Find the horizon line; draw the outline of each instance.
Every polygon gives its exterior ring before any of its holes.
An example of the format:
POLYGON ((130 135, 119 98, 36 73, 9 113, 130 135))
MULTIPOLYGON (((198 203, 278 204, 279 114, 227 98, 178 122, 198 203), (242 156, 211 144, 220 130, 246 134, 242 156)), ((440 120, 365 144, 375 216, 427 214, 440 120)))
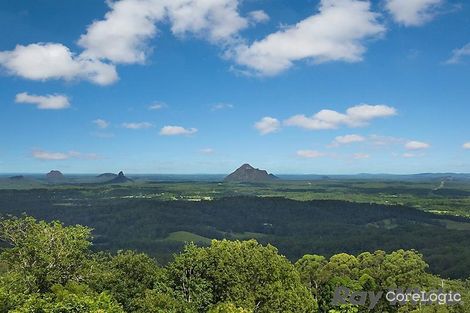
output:
MULTIPOLYGON (((470 175, 470 172, 424 172, 402 173, 392 173, 382 172, 378 173, 368 172, 363 172, 359 173, 353 173, 345 174, 337 173, 335 174, 331 173, 327 174, 315 173, 272 173, 270 174, 281 176, 347 176, 370 175, 383 175, 400 176, 421 175, 425 174, 442 175, 470 175)), ((127 173, 123 171, 125 175, 182 175, 212 175, 210 176, 219 175, 227 175, 233 172, 223 173, 150 173, 135 173, 129 172, 127 173)), ((44 175, 49 172, 45 171, 43 172, 0 172, 0 176, 13 175, 44 175)), ((107 173, 117 174, 119 171, 117 173, 111 172, 68 172, 70 173, 59 171, 64 175, 99 175, 107 173)))

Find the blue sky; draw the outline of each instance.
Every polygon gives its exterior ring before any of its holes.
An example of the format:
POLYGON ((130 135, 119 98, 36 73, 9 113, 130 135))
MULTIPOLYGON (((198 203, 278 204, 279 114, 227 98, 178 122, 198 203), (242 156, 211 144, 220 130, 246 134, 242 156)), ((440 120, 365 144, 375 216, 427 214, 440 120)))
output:
POLYGON ((299 173, 344 174, 363 173, 470 172, 470 5, 465 1, 435 0, 390 0, 372 1, 346 0, 298 1, 276 0, 124 0, 109 2, 92 0, 70 1, 42 0, 0 1, 0 162, 0 173, 45 172, 55 168, 67 173, 96 173, 123 170, 130 173, 226 173, 246 162, 275 173, 299 173))

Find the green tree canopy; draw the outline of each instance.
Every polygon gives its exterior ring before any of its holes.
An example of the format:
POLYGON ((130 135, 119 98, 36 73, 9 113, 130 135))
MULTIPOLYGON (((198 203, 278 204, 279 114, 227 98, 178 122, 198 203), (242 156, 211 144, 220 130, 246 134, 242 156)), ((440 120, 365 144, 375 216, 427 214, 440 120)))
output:
POLYGON ((299 275, 292 264, 284 257, 278 254, 277 249, 272 246, 262 246, 256 240, 242 241, 213 240, 210 247, 200 248, 190 245, 181 253, 169 267, 169 275, 176 292, 188 302, 195 302, 199 310, 203 312, 212 305, 218 303, 230 302, 239 307, 257 312, 313 312, 316 306, 315 302, 306 288, 302 285, 299 275))
POLYGON ((33 217, 24 217, 20 218, 12 217, 13 218, 0 220, 0 239, 10 245, 10 249, 5 249, 0 255, 0 260, 6 263, 10 270, 18 274, 17 279, 21 280, 25 288, 24 292, 47 292, 55 284, 64 284, 70 281, 80 282, 81 278, 79 274, 84 262, 88 255, 90 245, 91 231, 88 227, 74 226, 64 227, 61 223, 56 221, 49 223, 42 221, 38 222, 33 217))

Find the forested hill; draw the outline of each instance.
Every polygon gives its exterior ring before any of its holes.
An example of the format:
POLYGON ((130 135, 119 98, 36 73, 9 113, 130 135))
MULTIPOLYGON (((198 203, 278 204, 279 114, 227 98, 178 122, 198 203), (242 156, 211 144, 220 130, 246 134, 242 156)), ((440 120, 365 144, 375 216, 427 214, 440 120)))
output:
POLYGON ((79 225, 66 227, 58 222, 47 223, 28 217, 0 220, 0 238, 8 244, 0 253, 0 313, 38 312, 57 313, 279 313, 357 313, 362 312, 387 313, 459 313, 470 312, 470 287, 468 282, 442 279, 427 272, 427 265, 420 254, 413 250, 399 250, 389 253, 380 250, 353 255, 342 253, 326 258, 320 255, 306 254, 293 263, 279 254, 276 248, 270 245, 264 246, 254 240, 244 241, 214 241, 206 248, 189 244, 164 268, 147 255, 131 251, 120 251, 116 254, 94 253, 90 250, 90 229, 79 225), (434 304, 403 302, 397 305, 384 296, 389 290, 415 288, 428 293, 439 288, 448 294, 458 294, 460 301, 444 304, 434 300, 434 304), (353 301, 350 297, 353 292, 357 295, 374 293, 374 298, 353 301), (341 303, 335 298, 339 287, 343 290, 341 303))
POLYGON ((354 254, 381 249, 387 251, 402 249, 415 249, 424 255, 424 259, 429 263, 431 272, 445 277, 466 278, 470 276, 470 246, 462 243, 470 242, 470 226, 467 219, 437 215, 402 206, 391 206, 340 201, 297 201, 281 198, 231 197, 208 201, 161 201, 153 199, 117 197, 107 192, 106 197, 85 197, 80 192, 66 189, 48 190, 39 189, 24 191, 2 191, 9 194, 0 197, 0 212, 20 215, 24 212, 41 219, 50 220, 58 219, 69 225, 82 224, 93 228, 94 249, 116 251, 122 249, 134 249, 148 253, 164 264, 170 261, 173 253, 180 251, 185 241, 193 241, 206 246, 213 239, 256 239, 262 243, 271 243, 278 247, 281 253, 293 261, 308 253, 313 253, 328 256, 343 252, 354 254))

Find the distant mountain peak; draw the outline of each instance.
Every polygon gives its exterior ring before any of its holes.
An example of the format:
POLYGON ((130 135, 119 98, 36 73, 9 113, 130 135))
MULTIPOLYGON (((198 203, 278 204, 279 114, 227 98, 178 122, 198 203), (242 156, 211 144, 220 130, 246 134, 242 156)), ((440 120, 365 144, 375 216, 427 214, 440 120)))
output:
POLYGON ((279 179, 275 175, 269 174, 266 170, 262 170, 255 168, 249 164, 245 163, 232 173, 225 178, 224 181, 245 182, 252 182, 271 181, 279 179))
POLYGON ((106 182, 107 183, 116 184, 129 182, 133 182, 133 180, 129 178, 124 175, 123 171, 120 171, 117 176, 116 176, 112 179, 111 180, 106 182))
POLYGON ((64 179, 64 175, 58 170, 51 170, 50 172, 46 174, 46 178, 50 180, 59 180, 64 179))

